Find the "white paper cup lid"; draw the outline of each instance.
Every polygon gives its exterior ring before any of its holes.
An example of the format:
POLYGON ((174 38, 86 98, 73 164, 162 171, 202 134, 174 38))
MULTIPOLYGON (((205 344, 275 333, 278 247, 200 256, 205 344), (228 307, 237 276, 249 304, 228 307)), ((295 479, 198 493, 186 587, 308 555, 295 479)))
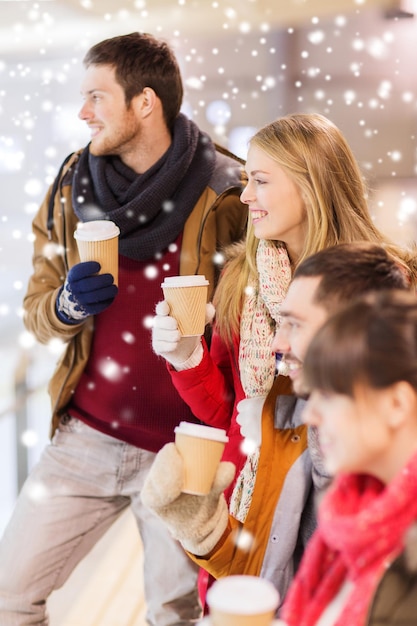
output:
POLYGON ((174 430, 175 433, 207 439, 211 439, 217 441, 227 443, 229 440, 225 430, 203 425, 182 421, 174 430))
POLYGON ((95 220, 87 222, 81 222, 77 225, 77 229, 74 234, 74 236, 77 240, 84 241, 100 241, 110 239, 120 234, 120 229, 114 222, 107 220, 95 220))
POLYGON ((204 275, 186 275, 180 276, 165 277, 164 281, 161 285, 162 288, 167 287, 185 287, 204 286, 209 284, 209 282, 204 275))
POLYGON ((207 602, 209 606, 225 613, 229 613, 247 615, 275 611, 279 603, 279 594, 271 582, 265 579, 256 576, 242 575, 232 575, 217 580, 207 592, 207 602))

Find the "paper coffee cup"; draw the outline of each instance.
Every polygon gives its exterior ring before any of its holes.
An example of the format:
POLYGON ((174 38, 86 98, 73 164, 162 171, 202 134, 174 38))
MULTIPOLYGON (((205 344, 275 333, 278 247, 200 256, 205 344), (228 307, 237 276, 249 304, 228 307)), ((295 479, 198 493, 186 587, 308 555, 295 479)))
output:
POLYGON ((225 445, 228 440, 225 430, 187 422, 181 422, 175 429, 175 443, 184 463, 184 480, 182 492, 197 495, 205 495, 210 492, 215 476, 225 445))
POLYGON ((271 626, 274 621, 274 616, 279 604, 279 594, 271 582, 265 579, 254 576, 236 575, 218 579, 207 592, 207 603, 209 607, 209 611, 211 626, 271 626))
POLYGON ((203 275, 191 275, 189 276, 180 276, 166 277, 164 281, 161 285, 165 299, 168 303, 170 307, 170 313, 177 321, 179 330, 182 336, 188 336, 203 335, 205 327, 205 321, 208 287, 209 283, 203 275))
POLYGON ((113 275, 115 284, 118 284, 118 266, 119 262, 118 245, 118 241, 120 230, 114 222, 106 220, 96 220, 94 221, 78 223, 74 236, 76 240, 81 261, 97 261, 101 264, 100 274, 109 273, 113 275))

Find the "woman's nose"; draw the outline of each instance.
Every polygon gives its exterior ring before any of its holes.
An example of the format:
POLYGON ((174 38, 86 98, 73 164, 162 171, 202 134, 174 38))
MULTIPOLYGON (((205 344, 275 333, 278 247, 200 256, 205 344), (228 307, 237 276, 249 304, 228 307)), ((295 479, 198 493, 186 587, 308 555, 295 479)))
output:
POLYGON ((272 341, 271 347, 273 352, 280 353, 284 354, 289 352, 290 345, 289 347, 288 333, 281 327, 276 332, 272 341))
POLYGON ((254 193, 252 187, 253 187, 249 181, 243 190, 240 197, 241 202, 244 203, 249 204, 252 199, 253 199, 254 195, 254 193))
POLYGON ((319 407, 316 401, 315 393, 312 392, 303 410, 302 415, 302 421, 307 424, 311 426, 319 426, 321 422, 320 413, 319 407))

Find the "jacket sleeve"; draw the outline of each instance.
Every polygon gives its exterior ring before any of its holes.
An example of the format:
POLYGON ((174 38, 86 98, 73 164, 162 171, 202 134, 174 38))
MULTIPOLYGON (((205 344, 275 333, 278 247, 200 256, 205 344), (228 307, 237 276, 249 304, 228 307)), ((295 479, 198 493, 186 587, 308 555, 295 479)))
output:
POLYGON ((195 555, 187 551, 188 556, 197 564, 211 574, 215 579, 235 574, 241 574, 240 566, 236 572, 233 566, 234 562, 234 557, 238 549, 236 545, 236 537, 243 525, 229 514, 229 524, 223 536, 216 546, 208 555, 201 557, 195 555))
POLYGON ((233 380, 233 375, 230 352, 214 330, 212 339, 210 352, 203 338, 203 359, 199 365, 191 369, 178 372, 168 365, 173 383, 181 397, 189 406, 194 415, 205 423, 218 428, 229 429, 231 422, 235 399, 233 380))
MULTIPOLYGON (((84 323, 75 325, 68 325, 61 322, 55 313, 55 302, 60 288, 65 280, 67 269, 64 254, 66 242, 58 238, 58 230, 63 218, 56 206, 57 218, 50 240, 48 236, 47 227, 47 215, 52 186, 48 192, 32 224, 34 239, 33 272, 29 280, 27 291, 23 302, 25 326, 36 338, 41 343, 48 343, 51 339, 58 338, 64 342, 68 341, 79 332, 84 323)), ((61 204, 57 193, 55 200, 56 205, 61 204)))

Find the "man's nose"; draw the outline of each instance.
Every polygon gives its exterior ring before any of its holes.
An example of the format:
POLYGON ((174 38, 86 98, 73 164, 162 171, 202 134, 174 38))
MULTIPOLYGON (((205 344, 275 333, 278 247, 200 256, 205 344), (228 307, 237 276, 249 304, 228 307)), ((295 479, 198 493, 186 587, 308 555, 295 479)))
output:
POLYGON ((90 114, 87 102, 85 102, 80 109, 78 113, 78 117, 82 120, 85 120, 89 118, 90 114))

